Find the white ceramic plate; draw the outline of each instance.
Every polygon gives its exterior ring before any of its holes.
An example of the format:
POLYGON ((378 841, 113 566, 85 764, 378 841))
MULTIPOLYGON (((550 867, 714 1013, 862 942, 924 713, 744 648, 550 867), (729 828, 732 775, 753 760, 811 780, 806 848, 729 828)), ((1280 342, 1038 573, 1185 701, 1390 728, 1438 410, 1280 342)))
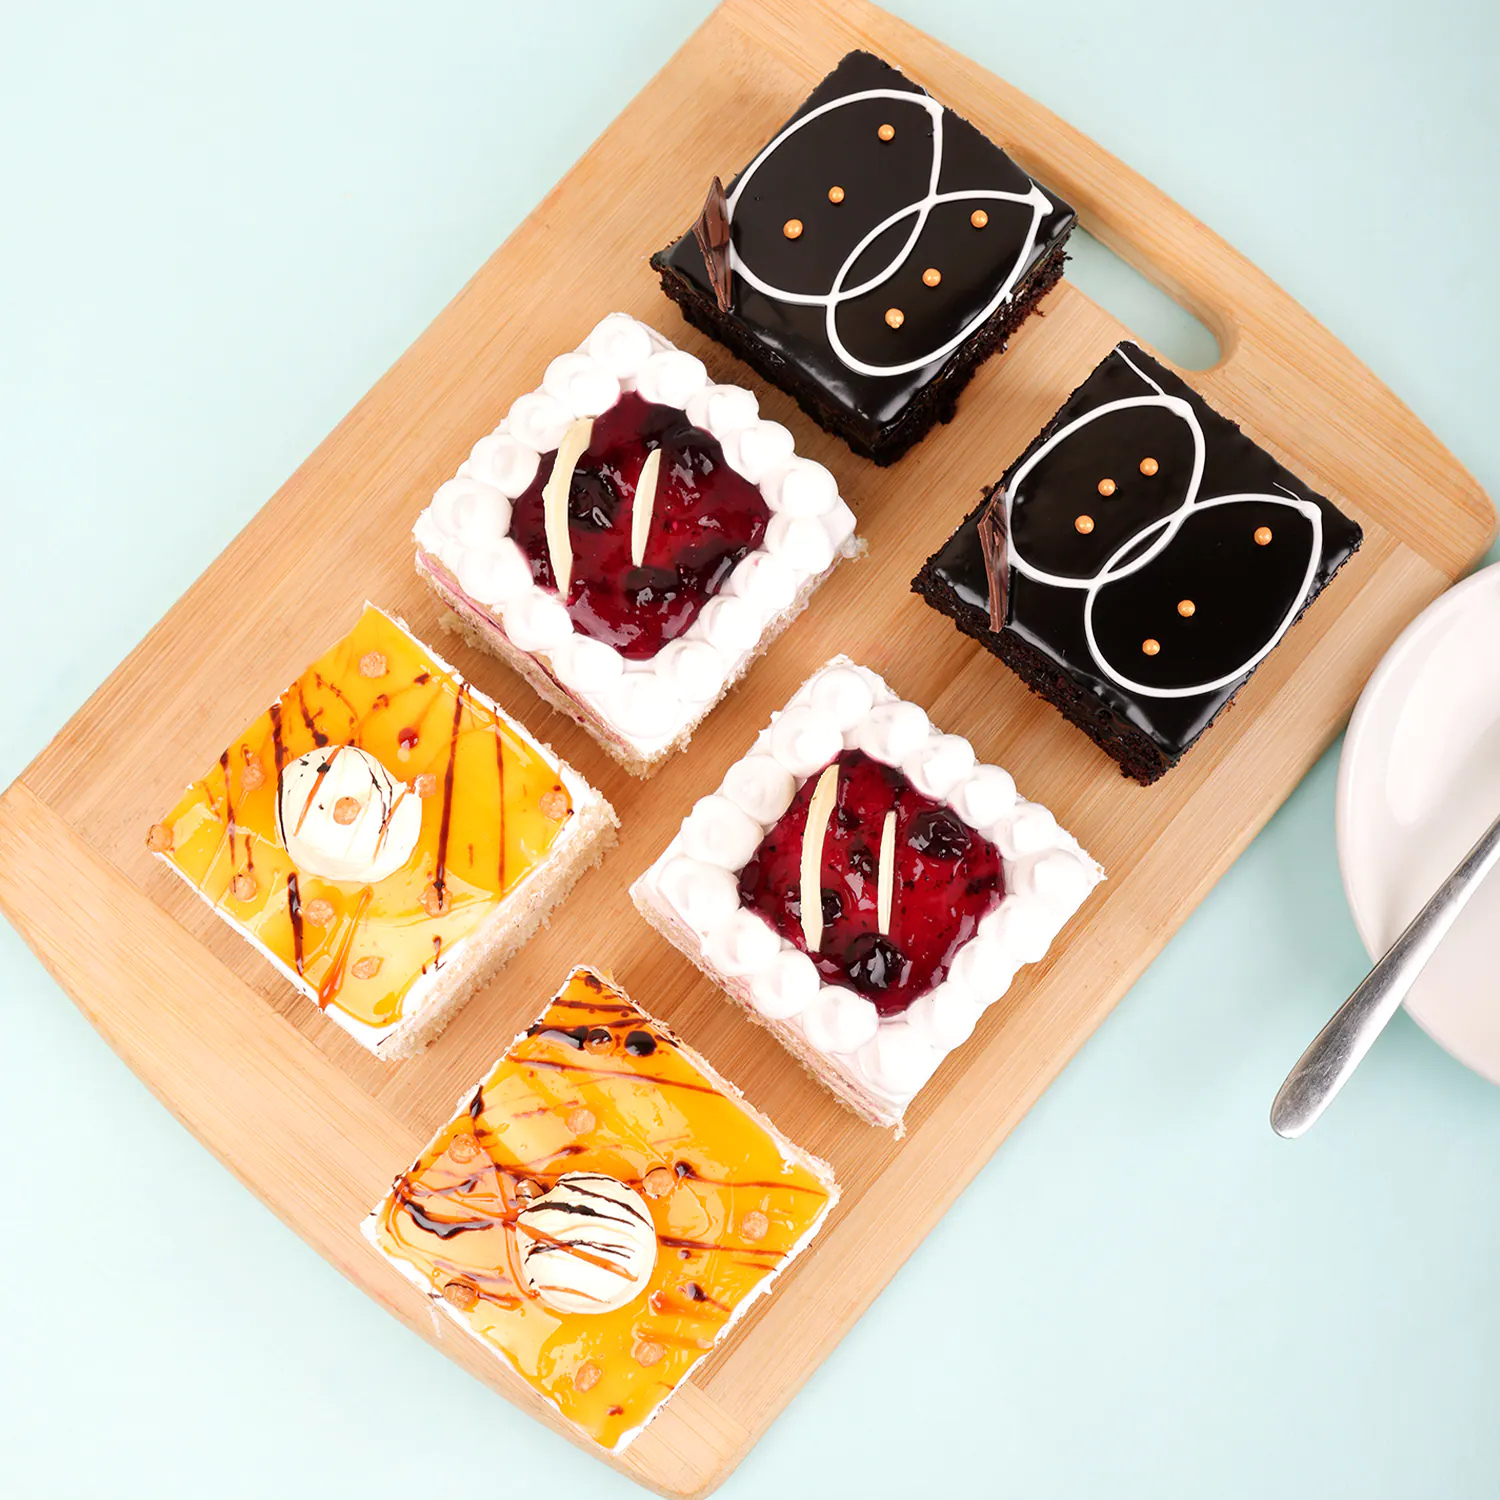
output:
MULTIPOLYGON (((1337 792, 1337 840, 1344 885, 1358 931, 1373 959, 1383 953, 1500 811, 1500 563, 1474 574, 1440 598, 1403 633, 1371 678, 1356 708, 1343 749, 1337 792)), ((1419 1025, 1453 1056, 1492 1082, 1500 1081, 1500 880, 1493 875, 1475 895, 1410 993, 1406 1008, 1419 1025)))

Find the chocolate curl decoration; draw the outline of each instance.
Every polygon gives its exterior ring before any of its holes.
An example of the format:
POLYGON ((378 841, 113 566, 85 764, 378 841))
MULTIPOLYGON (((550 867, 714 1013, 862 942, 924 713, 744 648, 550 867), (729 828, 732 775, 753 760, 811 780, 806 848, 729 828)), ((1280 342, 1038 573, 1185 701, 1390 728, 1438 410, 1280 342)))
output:
POLYGON ((703 256, 708 276, 720 310, 727 313, 731 308, 730 223, 726 192, 717 174, 713 179, 701 213, 692 230, 703 256))
POLYGON ((989 604, 989 629, 998 633, 1006 624, 1008 612, 1008 533, 1005 506, 1005 489, 997 485, 990 493, 989 502, 976 527, 985 569, 989 604))

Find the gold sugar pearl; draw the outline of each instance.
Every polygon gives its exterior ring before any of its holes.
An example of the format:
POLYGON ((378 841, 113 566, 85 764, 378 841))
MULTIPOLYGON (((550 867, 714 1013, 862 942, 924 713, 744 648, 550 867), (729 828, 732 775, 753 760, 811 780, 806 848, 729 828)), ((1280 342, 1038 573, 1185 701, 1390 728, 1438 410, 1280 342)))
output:
POLYGON ((475 1137, 468 1133, 461 1133, 454 1136, 448 1144, 448 1154, 458 1163, 466 1163, 477 1158, 481 1149, 475 1137))
POLYGON ((1190 618, 1196 613, 1196 606, 1193 600, 1189 599, 1182 599, 1177 606, 1177 611, 1180 616, 1184 618, 1190 618))
POLYGON ((939 270, 935 268, 929 268, 923 271, 922 280, 927 287, 935 287, 940 284, 942 278, 939 270))
POLYGON ((1254 533, 1254 540, 1257 545, 1262 546, 1266 546, 1270 544, 1273 538, 1273 534, 1270 528, 1266 526, 1259 526, 1254 533))
POLYGON ((893 307, 886 310, 884 317, 886 324, 893 329, 899 329, 904 322, 904 312, 899 308, 893 307))
POLYGON ((878 137, 881 141, 888 142, 894 138, 895 132, 894 126, 888 123, 884 123, 878 129, 877 133, 878 137))
POLYGON ((1115 482, 1112 478, 1105 478, 1100 480, 1097 486, 1098 493, 1102 496, 1107 497, 1112 496, 1116 491, 1117 486, 1115 482))
POLYGON ((982 229, 987 226, 989 221, 987 212, 982 209, 975 209, 970 216, 970 222, 973 227, 977 229, 982 229))
POLYGON ((1095 529, 1095 523, 1092 517, 1084 514, 1076 518, 1074 524, 1076 530, 1081 534, 1087 535, 1095 529))
POLYGON ((478 1290, 474 1285, 460 1280, 452 1280, 445 1284, 442 1291, 442 1298, 461 1312, 472 1311, 478 1304, 480 1297, 478 1290))
POLYGON ((1161 647, 1160 642, 1153 638, 1148 638, 1142 642, 1142 650, 1145 655, 1152 656, 1159 654, 1161 647))
POLYGON ((670 1169, 662 1166, 656 1166, 646 1173, 643 1180, 643 1190, 649 1198, 662 1198, 671 1192, 676 1182, 675 1176, 670 1169))
POLYGON ((801 220, 796 218, 790 218, 783 224, 783 235, 793 241, 802 235, 804 226, 801 220))
POLYGON ((841 203, 845 197, 845 191, 841 186, 835 185, 828 189, 827 197, 830 202, 836 204, 841 203))
POLYGON ((1142 475, 1149 477, 1156 475, 1159 470, 1158 461, 1153 457, 1147 456, 1140 461, 1139 468, 1142 475))

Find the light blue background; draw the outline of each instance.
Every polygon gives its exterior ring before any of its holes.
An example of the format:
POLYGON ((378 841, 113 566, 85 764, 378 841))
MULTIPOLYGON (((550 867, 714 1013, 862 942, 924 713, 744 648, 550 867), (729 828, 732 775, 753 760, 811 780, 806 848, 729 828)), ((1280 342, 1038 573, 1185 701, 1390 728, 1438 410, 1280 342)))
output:
MULTIPOLYGON (((723 1494, 881 1497, 943 1492, 1035 1497, 1480 1496, 1500 1491, 1500 1097, 1399 1019, 1324 1124, 1296 1146, 1274 1140, 1264 1117, 1284 1071, 1366 963, 1342 901, 1331 831, 1335 759, 1325 759, 766 1437, 723 1494)), ((705 3, 473 3, 10 4, 0 7, 0 783, 16 773, 707 13, 705 3)), ((0 1245, 0 1493, 31 1497, 630 1495, 629 1485, 509 1408, 379 1311, 253 1201, 141 1088, 4 926, 0 926, 0 1141, 8 1173, 0 1245)), ((1342 336, 1494 490, 1497 180, 1499 11, 1477 0, 1365 5, 938 1, 896 8, 1070 118, 1226 235, 1342 336)))

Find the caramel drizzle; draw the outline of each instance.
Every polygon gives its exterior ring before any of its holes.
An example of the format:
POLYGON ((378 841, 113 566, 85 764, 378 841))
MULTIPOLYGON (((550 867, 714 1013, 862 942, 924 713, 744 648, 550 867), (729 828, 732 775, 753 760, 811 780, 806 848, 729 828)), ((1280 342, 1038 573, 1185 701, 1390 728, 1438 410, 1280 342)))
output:
POLYGON ((525 1056, 515 1058, 519 1064, 526 1067, 549 1069, 562 1072, 578 1073, 601 1078, 616 1078, 628 1081, 658 1084, 663 1087, 675 1088, 719 1096, 723 1091, 711 1085, 695 1083, 685 1080, 677 1080, 658 1075, 641 1073, 626 1069, 613 1069, 594 1067, 564 1060, 525 1056))
POLYGON ((347 964, 356 935, 373 897, 373 887, 366 886, 362 889, 357 905, 328 970, 319 988, 317 1002, 320 1007, 325 1009, 342 987, 347 964))
POLYGON ((344 747, 339 746, 325 759, 319 767, 302 809, 294 826, 293 833, 300 834, 324 781, 344 747))
POLYGON ((444 773, 443 794, 433 886, 441 903, 446 887, 448 841, 450 837, 457 749, 462 727, 462 720, 467 683, 460 683, 456 695, 448 758, 444 773))

